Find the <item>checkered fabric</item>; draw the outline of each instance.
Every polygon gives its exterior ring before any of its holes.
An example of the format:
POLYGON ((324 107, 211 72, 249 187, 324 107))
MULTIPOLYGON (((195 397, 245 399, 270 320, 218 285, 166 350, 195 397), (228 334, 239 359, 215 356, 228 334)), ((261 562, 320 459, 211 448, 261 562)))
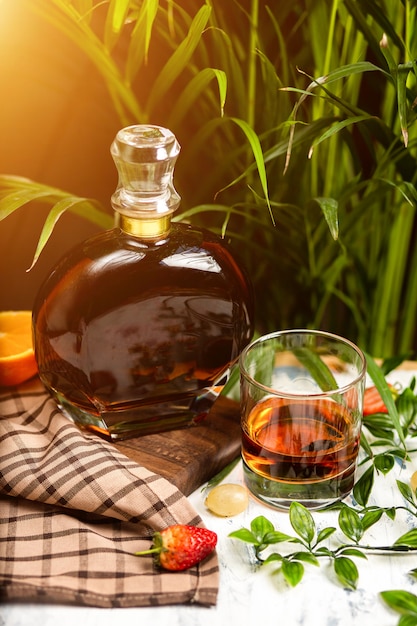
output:
POLYGON ((215 552, 199 565, 184 572, 172 573, 159 570, 151 557, 134 557, 133 552, 150 548, 152 533, 174 523, 202 525, 202 521, 184 495, 170 482, 123 455, 111 444, 94 435, 84 434, 62 414, 40 384, 35 381, 0 395, 0 601, 13 600, 68 603, 101 607, 124 607, 174 604, 194 602, 204 605, 216 604, 218 585, 218 560, 215 552))

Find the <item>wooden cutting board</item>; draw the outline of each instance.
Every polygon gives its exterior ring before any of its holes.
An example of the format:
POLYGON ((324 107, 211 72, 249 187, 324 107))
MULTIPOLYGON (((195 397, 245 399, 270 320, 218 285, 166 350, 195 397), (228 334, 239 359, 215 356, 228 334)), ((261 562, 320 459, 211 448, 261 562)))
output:
POLYGON ((170 481, 187 496, 215 475, 240 454, 241 439, 240 428, 240 415, 238 403, 227 398, 220 396, 216 401, 208 416, 202 423, 178 430, 168 431, 164 433, 147 435, 114 443, 115 447, 130 458, 170 481))

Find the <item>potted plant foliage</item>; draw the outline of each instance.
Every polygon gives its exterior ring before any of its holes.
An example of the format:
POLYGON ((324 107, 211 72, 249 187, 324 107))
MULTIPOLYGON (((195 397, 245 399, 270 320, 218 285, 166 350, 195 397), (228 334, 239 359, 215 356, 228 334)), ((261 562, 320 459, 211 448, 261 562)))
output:
MULTIPOLYGON (((250 272, 256 293, 258 332, 288 327, 321 327, 347 336, 379 358, 415 352, 417 343, 415 320, 417 315, 416 178, 417 135, 415 121, 417 50, 417 7, 415 1, 365 0, 304 0, 268 2, 264 0, 111 0, 105 3, 94 0, 23 0, 26 10, 44 19, 86 55, 106 85, 108 100, 122 126, 135 123, 157 123, 169 127, 178 137, 183 148, 176 172, 176 184, 184 202, 177 219, 199 222, 230 239, 250 272)), ((109 210, 63 189, 12 176, 9 171, 0 177, 0 218, 5 218, 31 201, 40 199, 50 207, 35 255, 36 260, 62 214, 77 211, 103 228, 111 225, 109 210)))

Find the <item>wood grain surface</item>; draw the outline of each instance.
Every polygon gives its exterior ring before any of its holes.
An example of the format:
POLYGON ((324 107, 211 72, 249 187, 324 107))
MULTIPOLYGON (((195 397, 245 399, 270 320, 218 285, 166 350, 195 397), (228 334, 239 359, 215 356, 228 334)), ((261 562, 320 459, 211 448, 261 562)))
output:
POLYGON ((241 442, 239 404, 229 399, 220 396, 216 401, 207 418, 199 424, 187 428, 133 438, 114 444, 119 450, 132 459, 175 484, 187 496, 216 474, 239 455, 241 442))

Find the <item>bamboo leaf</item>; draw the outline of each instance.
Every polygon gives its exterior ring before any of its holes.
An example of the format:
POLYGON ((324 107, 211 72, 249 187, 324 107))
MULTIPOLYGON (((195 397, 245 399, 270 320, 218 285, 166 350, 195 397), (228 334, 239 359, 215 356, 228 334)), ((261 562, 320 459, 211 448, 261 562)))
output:
POLYGON ((250 144, 257 168, 262 188, 270 213, 272 219, 273 221, 273 217, 269 198, 267 178, 263 153, 259 137, 246 121, 236 118, 231 118, 232 121, 241 128, 250 144))
POLYGON ((83 20, 89 23, 93 14, 93 9, 94 7, 93 0, 73 0, 73 3, 76 9, 83 20))
POLYGON ((124 25, 130 6, 130 0, 111 0, 107 11, 104 40, 106 46, 108 50, 111 50, 115 44, 124 25))
POLYGON ((214 78, 217 82, 219 93, 219 114, 223 117, 227 91, 227 76, 224 71, 213 68, 205 68, 190 80, 174 104, 170 114, 169 123, 170 127, 177 127, 180 123, 188 114, 201 94, 205 93, 209 85, 214 78))
POLYGON ((373 359, 369 354, 365 353, 367 364, 367 369, 370 376, 378 390, 392 420, 401 442, 406 449, 406 445, 404 435, 397 409, 390 389, 388 383, 381 370, 373 359))
POLYGON ((365 434, 362 429, 360 439, 360 445, 361 447, 365 452, 369 458, 373 458, 373 452, 372 448, 367 439, 365 434))
POLYGON ((390 49, 388 40, 387 36, 384 32, 380 42, 380 48, 383 55, 387 63, 389 70, 395 83, 398 69, 397 63, 395 61, 390 49))
POLYGON ((78 46, 92 62, 97 70, 103 78, 107 87, 116 111, 121 119, 122 123, 126 122, 126 111, 137 120, 142 120, 144 116, 135 94, 122 78, 118 65, 103 42, 97 35, 87 20, 80 19, 79 14, 70 3, 63 0, 37 0, 37 2, 30 2, 31 9, 61 32, 78 46))
POLYGON ((178 46, 158 75, 154 83, 148 103, 148 112, 152 111, 158 102, 162 102, 170 88, 180 74, 188 65, 194 51, 199 43, 210 16, 211 10, 208 5, 204 5, 199 10, 192 22, 188 33, 186 37, 178 46))
POLYGON ((206 485, 202 487, 202 491, 213 488, 214 487, 221 483, 228 474, 231 473, 241 459, 240 455, 228 464, 214 476, 208 481, 206 485))
POLYGON ((341 121, 334 124, 326 131, 316 139, 310 147, 308 155, 311 159, 314 151, 319 144, 340 132, 342 130, 352 125, 354 125, 362 121, 371 119, 371 116, 367 115, 362 115, 358 116, 355 116, 341 121))
POLYGON ((159 4, 159 0, 148 0, 142 3, 139 12, 131 37, 131 41, 129 46, 128 55, 126 66, 126 75, 127 81, 131 84, 141 67, 143 63, 147 63, 150 43, 154 23, 158 12, 159 4))
POLYGON ((101 226, 103 222, 103 213, 92 203, 84 198, 69 196, 58 201, 50 211, 44 223, 31 266, 29 269, 33 268, 50 237, 57 222, 64 213, 69 210, 75 213, 80 214, 91 222, 101 226))
POLYGON ((334 240, 338 239, 339 232, 338 215, 338 202, 333 198, 327 198, 317 197, 313 199, 319 204, 329 228, 331 234, 334 240))
POLYGON ((405 148, 408 146, 408 108, 406 90, 406 85, 409 73, 409 68, 403 65, 400 65, 397 73, 397 89, 398 111, 405 148))
MULTIPOLYGON (((348 64, 337 68, 326 75, 313 79, 309 76, 311 82, 303 92, 300 98, 297 102, 293 110, 293 120, 296 119, 299 109, 307 98, 311 96, 316 89, 321 87, 351 76, 355 74, 360 74, 369 71, 375 71, 382 72, 381 68, 369 62, 360 62, 352 64, 348 64)), ((294 137, 296 128, 294 124, 290 129, 284 174, 288 168, 294 142, 294 137)), ((301 91, 290 88, 283 88, 284 91, 301 91)), ((300 73, 307 75, 299 69, 300 73)))
POLYGON ((51 194, 50 190, 40 189, 33 189, 31 190, 18 190, 7 195, 0 199, 0 220, 3 220, 15 211, 28 203, 37 200, 41 200, 45 198, 50 198, 51 194))
POLYGON ((336 381, 331 371, 327 365, 314 350, 307 348, 295 347, 293 350, 294 354, 297 358, 304 366, 318 385, 322 391, 326 391, 337 390, 338 386, 336 381))

